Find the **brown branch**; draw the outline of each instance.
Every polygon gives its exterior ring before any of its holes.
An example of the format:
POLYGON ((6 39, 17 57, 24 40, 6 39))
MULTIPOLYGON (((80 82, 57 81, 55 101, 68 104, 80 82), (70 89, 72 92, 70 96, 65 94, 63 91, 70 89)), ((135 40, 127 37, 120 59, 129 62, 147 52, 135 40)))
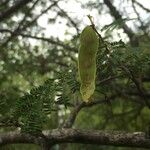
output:
POLYGON ((71 113, 70 114, 68 118, 65 123, 64 122, 63 128, 71 128, 73 125, 78 114, 82 108, 96 106, 94 105, 101 104, 108 104, 108 100, 109 102, 117 97, 115 96, 117 95, 113 95, 107 98, 108 99, 104 98, 103 100, 98 100, 92 101, 88 103, 82 102, 78 105, 76 106, 75 107, 71 113))
POLYGON ((41 37, 35 36, 30 35, 21 33, 13 33, 13 31, 6 29, 0 29, 0 32, 6 32, 11 34, 15 34, 17 36, 21 36, 25 38, 30 38, 38 40, 40 40, 51 43, 52 44, 60 46, 71 51, 76 52, 77 52, 77 49, 73 47, 69 47, 71 46, 65 44, 62 42, 58 40, 56 41, 52 39, 48 38, 41 37))
POLYGON ((135 4, 135 0, 131 0, 133 9, 137 16, 137 18, 141 25, 140 28, 143 32, 145 36, 146 34, 146 37, 150 39, 150 38, 146 30, 146 26, 145 26, 143 21, 142 20, 138 11, 136 8, 135 4))
POLYGON ((74 123, 77 116, 79 112, 84 106, 84 102, 81 103, 74 108, 74 109, 70 114, 68 118, 65 123, 64 122, 63 128, 71 128, 74 123))
POLYGON ((149 98, 147 98, 148 94, 145 93, 145 90, 142 84, 143 83, 139 83, 141 82, 137 79, 132 71, 133 70, 131 70, 125 66, 123 65, 120 66, 122 70, 128 74, 131 80, 132 80, 136 87, 139 93, 139 95, 142 99, 143 98, 144 101, 146 106, 150 109, 150 107, 149 98))
POLYGON ((112 76, 108 76, 110 77, 104 79, 97 82, 97 85, 103 84, 115 79, 119 79, 117 78, 122 77, 122 75, 116 75, 112 76))
POLYGON ((33 24, 34 24, 34 21, 35 23, 37 19, 38 20, 42 15, 46 13, 59 2, 57 1, 55 1, 50 5, 38 15, 31 21, 22 28, 19 30, 24 30, 29 27, 33 24))
POLYGON ((135 78, 133 73, 131 72, 133 71, 130 71, 132 78, 131 78, 133 82, 134 82, 136 86, 140 96, 144 99, 145 103, 148 107, 150 110, 150 105, 149 101, 145 95, 145 91, 143 86, 142 86, 138 80, 138 79, 135 78))
POLYGON ((14 4, 14 5, 3 12, 0 13, 0 22, 1 22, 5 19, 6 19, 12 15, 13 13, 17 12, 20 8, 25 7, 23 6, 30 2, 33 0, 19 0, 15 3, 17 4, 14 4))
POLYGON ((146 8, 141 4, 135 0, 134 1, 135 3, 144 10, 148 12, 149 14, 150 10, 150 9, 146 8))
POLYGON ((60 8, 58 4, 55 5, 58 7, 58 8, 69 21, 73 26, 76 30, 77 34, 79 34, 79 30, 77 24, 78 23, 75 23, 73 19, 62 9, 60 8))
POLYGON ((25 30, 35 23, 36 21, 37 20, 44 14, 48 11, 54 6, 57 4, 57 1, 53 3, 44 10, 31 21, 23 26, 22 28, 21 25, 24 21, 25 21, 28 14, 35 6, 38 2, 40 0, 37 0, 33 5, 31 8, 29 8, 28 12, 21 21, 18 26, 14 31, 13 30, 10 37, 8 37, 8 39, 0 46, 5 47, 9 42, 10 41, 16 36, 16 33, 22 33, 20 32, 25 30))
MULTIPOLYGON (((40 0, 36 0, 32 6, 28 9, 27 14, 26 12, 23 18, 18 24, 17 28, 13 31, 14 33, 20 31, 20 29, 22 25, 26 20, 26 19, 30 13, 30 11, 32 11, 39 1, 40 0)), ((7 45, 8 43, 12 38, 13 40, 14 34, 10 34, 12 35, 2 44, 2 47, 5 47, 6 43, 7 45)))
POLYGON ((22 20, 19 22, 17 28, 13 31, 15 32, 19 31, 21 27, 26 20, 26 19, 29 15, 32 10, 34 9, 37 4, 38 4, 39 0, 36 0, 33 4, 28 10, 25 14, 22 20))
MULTIPOLYGON (((123 28, 124 31, 128 36, 130 40, 131 45, 135 47, 136 47, 140 44, 139 43, 138 39, 132 30, 124 23, 122 28, 123 28)), ((123 20, 122 16, 121 15, 114 5, 112 3, 110 0, 104 0, 105 5, 106 4, 110 11, 111 16, 115 18, 115 20, 119 20, 117 19, 122 20, 123 20)))
MULTIPOLYGON (((49 140, 49 143, 55 143, 53 144, 62 143, 73 143, 92 144, 103 145, 124 147, 145 148, 149 149, 150 147, 150 139, 146 138, 146 136, 144 132, 133 132, 133 133, 114 131, 110 131, 90 130, 70 129, 53 129, 55 130, 43 131, 43 132, 47 140, 49 140)), ((0 143, 1 147, 3 145, 21 143, 29 143, 41 145, 42 144, 44 139, 41 137, 32 136, 27 134, 22 134, 18 132, 8 132, 10 133, 6 133, 0 134, 0 143)))

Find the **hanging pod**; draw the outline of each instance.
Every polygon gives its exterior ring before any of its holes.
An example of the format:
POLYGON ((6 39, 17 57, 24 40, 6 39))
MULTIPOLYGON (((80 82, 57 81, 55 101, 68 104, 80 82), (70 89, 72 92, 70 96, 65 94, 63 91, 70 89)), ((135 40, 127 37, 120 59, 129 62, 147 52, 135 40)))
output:
POLYGON ((97 35, 93 29, 92 26, 88 26, 84 28, 80 36, 80 43, 78 59, 78 69, 80 85, 80 91, 83 101, 88 102, 89 102, 89 98, 93 95, 95 88, 96 69, 96 55, 98 48, 99 44, 99 40, 97 35))

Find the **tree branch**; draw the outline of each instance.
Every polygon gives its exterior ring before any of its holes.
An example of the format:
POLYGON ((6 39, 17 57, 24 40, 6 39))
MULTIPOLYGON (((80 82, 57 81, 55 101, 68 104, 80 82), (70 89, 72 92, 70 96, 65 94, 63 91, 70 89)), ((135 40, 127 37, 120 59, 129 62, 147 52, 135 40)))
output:
POLYGON ((136 8, 135 4, 135 0, 131 0, 133 9, 137 16, 137 18, 141 25, 140 24, 140 28, 143 32, 145 36, 148 36, 146 37, 150 39, 148 34, 146 30, 147 27, 146 26, 142 20, 139 13, 136 8))
POLYGON ((150 10, 150 9, 146 8, 141 4, 137 1, 135 0, 134 1, 135 3, 144 10, 148 12, 149 14, 150 10))
POLYGON ((77 116, 81 109, 87 107, 91 107, 98 104, 104 104, 104 103, 108 104, 108 100, 109 102, 117 97, 115 96, 117 95, 113 95, 107 98, 108 99, 104 98, 103 100, 98 100, 92 101, 88 103, 83 102, 76 106, 72 112, 70 114, 68 118, 64 124, 63 127, 66 128, 71 128, 74 123, 77 116))
MULTIPOLYGON (((10 37, 8 37, 8 39, 0 46, 5 47, 9 42, 10 41, 12 40, 10 39, 14 39, 12 38, 18 35, 15 33, 20 33, 28 28, 36 22, 41 16, 47 12, 54 6, 57 4, 57 1, 56 1, 54 2, 44 10, 31 21, 23 26, 22 28, 21 25, 25 20, 26 18, 27 13, 26 15, 25 15, 23 19, 19 24, 17 28, 13 31, 12 32, 10 37)), ((33 6, 28 10, 28 14, 35 6, 34 3, 33 6)), ((37 2, 35 4, 39 2, 37 0, 37 2)))
MULTIPOLYGON (((39 0, 36 0, 34 4, 28 9, 27 14, 26 12, 23 18, 18 24, 17 28, 13 31, 14 33, 20 31, 18 32, 22 31, 20 29, 23 24, 26 20, 26 19, 30 13, 30 11, 32 11, 37 4, 39 0)), ((8 38, 2 45, 2 47, 5 47, 9 42, 9 40, 10 42, 12 38, 13 40, 14 34, 11 34, 10 38, 9 36, 8 38)))
MULTIPOLYGON (((144 132, 133 132, 133 133, 114 131, 110 131, 90 130, 70 129, 53 129, 55 130, 43 131, 43 132, 45 136, 50 143, 55 143, 53 144, 62 143, 77 143, 88 144, 107 145, 111 146, 130 147, 145 148, 149 149, 150 147, 150 139, 146 138, 146 136, 144 132)), ((0 134, 0 145, 12 144, 21 143, 40 144, 38 143, 43 142, 43 139, 40 137, 33 136, 28 134, 22 134, 18 132, 12 132, 8 133, 0 134)))
POLYGON ((146 92, 141 82, 140 80, 139 82, 139 79, 135 77, 134 73, 131 71, 133 70, 131 70, 127 67, 123 65, 120 66, 122 70, 128 74, 131 80, 132 80, 136 87, 139 93, 139 96, 143 98, 144 101, 146 106, 150 109, 150 107, 149 98, 147 98, 148 94, 146 94, 146 92))
POLYGON ((13 31, 6 29, 0 29, 0 32, 6 32, 11 34, 15 34, 15 35, 24 37, 25 38, 29 38, 33 39, 40 40, 51 43, 52 44, 60 46, 71 51, 76 52, 77 52, 77 49, 73 47, 69 47, 71 46, 65 44, 62 42, 58 40, 56 41, 52 39, 48 38, 41 37, 35 36, 30 35, 17 32, 18 33, 14 33, 13 31))
POLYGON ((57 5, 58 9, 62 12, 62 14, 66 17, 76 30, 77 34, 79 34, 79 31, 77 23, 75 23, 73 19, 62 9, 60 8, 58 4, 57 5))
POLYGON ((79 112, 84 106, 84 102, 81 103, 74 108, 74 109, 70 114, 68 118, 65 123, 64 122, 63 128, 71 128, 74 123, 77 116, 79 112))
MULTIPOLYGON (((131 45, 137 47, 139 44, 138 38, 136 36, 130 28, 124 23, 123 27, 122 27, 124 31, 128 36, 130 40, 131 45)), ((106 4, 110 11, 111 16, 115 18, 115 20, 119 20, 117 19, 123 20, 122 16, 121 15, 114 5, 112 3, 110 0, 104 0, 105 5, 106 4)))
POLYGON ((5 19, 6 19, 12 15, 13 13, 17 11, 25 5, 30 2, 32 1, 30 0, 20 0, 15 3, 17 4, 14 4, 14 5, 3 12, 0 13, 0 22, 1 22, 5 19))

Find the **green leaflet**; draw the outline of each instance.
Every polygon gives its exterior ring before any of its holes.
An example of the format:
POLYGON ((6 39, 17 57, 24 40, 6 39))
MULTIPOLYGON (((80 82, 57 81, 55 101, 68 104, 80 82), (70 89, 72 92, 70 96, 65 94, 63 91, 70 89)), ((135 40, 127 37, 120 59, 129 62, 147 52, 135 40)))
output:
POLYGON ((80 36, 80 44, 78 60, 78 68, 80 84, 80 91, 82 98, 85 102, 88 102, 90 97, 93 95, 95 88, 96 69, 96 55, 98 48, 99 42, 98 37, 94 30, 93 30, 92 26, 89 26, 85 27, 80 36))

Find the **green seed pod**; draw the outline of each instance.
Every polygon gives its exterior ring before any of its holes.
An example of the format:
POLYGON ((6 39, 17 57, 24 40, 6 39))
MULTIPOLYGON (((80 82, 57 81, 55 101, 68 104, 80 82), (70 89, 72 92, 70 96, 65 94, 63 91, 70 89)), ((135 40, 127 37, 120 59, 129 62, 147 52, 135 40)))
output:
POLYGON ((93 95, 95 88, 96 69, 96 55, 98 48, 99 42, 98 37, 94 30, 93 30, 92 26, 89 26, 85 27, 80 36, 80 44, 78 60, 78 68, 80 84, 80 91, 82 98, 85 102, 88 102, 90 97, 93 95))

